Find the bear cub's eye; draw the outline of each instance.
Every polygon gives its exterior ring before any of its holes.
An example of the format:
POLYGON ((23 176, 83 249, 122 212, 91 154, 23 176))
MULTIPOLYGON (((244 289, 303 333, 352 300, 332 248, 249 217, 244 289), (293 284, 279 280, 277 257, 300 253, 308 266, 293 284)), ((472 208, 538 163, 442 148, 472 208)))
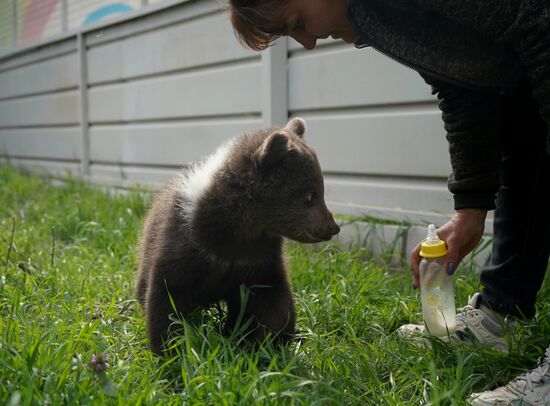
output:
POLYGON ((306 194, 306 203, 309 205, 313 204, 313 201, 314 203, 316 197, 314 192, 308 192, 310 193, 306 194))

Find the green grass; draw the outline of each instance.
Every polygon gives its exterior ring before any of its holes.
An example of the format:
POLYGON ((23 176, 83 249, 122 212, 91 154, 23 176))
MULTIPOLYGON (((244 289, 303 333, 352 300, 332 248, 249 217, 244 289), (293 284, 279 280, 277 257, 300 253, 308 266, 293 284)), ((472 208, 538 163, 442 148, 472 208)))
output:
MULTIPOLYGON (((201 313, 193 325, 177 320, 185 332, 171 342, 175 350, 170 357, 155 357, 148 351, 143 315, 131 292, 135 270, 135 242, 147 204, 142 193, 113 194, 74 180, 56 188, 43 178, 33 177, 5 166, 0 169, 0 404, 264 404, 365 405, 464 404, 467 394, 503 383, 526 368, 533 367, 550 339, 550 284, 547 279, 539 296, 538 321, 531 321, 512 338, 512 351, 508 356, 483 347, 462 346, 454 349, 434 340, 431 349, 421 349, 396 337, 395 328, 404 323, 421 321, 418 292, 412 290, 409 272, 390 272, 365 260, 362 251, 350 252, 331 244, 320 250, 291 243, 287 245, 298 314, 299 338, 286 348, 276 348, 267 343, 254 351, 220 335, 220 319, 224 318, 218 306, 201 313), (109 367, 99 374, 86 367, 94 355, 107 354, 109 367)), ((456 274, 457 304, 464 304, 468 296, 479 289, 477 274, 468 270, 456 274)))

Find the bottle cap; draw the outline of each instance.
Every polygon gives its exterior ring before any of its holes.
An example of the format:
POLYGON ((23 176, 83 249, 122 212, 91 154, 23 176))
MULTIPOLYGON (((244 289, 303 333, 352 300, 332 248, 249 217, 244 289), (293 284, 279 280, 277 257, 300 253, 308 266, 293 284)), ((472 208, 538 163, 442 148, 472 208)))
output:
POLYGON ((421 247, 420 256, 428 258, 444 257, 447 253, 446 243, 438 238, 435 225, 431 224, 428 227, 428 234, 426 239, 421 243, 421 247))

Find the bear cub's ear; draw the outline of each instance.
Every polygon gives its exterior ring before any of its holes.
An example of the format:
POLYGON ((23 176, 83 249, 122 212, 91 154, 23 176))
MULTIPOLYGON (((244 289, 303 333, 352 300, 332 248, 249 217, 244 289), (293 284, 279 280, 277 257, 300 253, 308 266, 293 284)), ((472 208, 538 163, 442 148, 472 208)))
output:
POLYGON ((289 137, 282 131, 275 131, 266 138, 258 150, 256 154, 258 162, 262 167, 269 168, 276 164, 287 154, 289 147, 289 137))
POLYGON ((306 124, 304 119, 297 117, 295 118, 294 118, 288 122, 284 129, 293 133, 301 138, 303 138, 304 135, 306 130, 306 124))

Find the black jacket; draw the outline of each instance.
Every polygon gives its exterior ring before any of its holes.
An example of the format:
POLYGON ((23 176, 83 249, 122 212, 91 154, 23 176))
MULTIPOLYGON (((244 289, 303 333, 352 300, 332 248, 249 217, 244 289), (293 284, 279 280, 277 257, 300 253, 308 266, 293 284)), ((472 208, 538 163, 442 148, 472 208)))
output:
MULTIPOLYGON (((356 47, 371 46, 393 59, 418 71, 437 95, 447 134, 453 172, 449 178, 449 189, 454 195, 456 209, 467 207, 491 209, 495 207, 495 196, 499 186, 500 136, 501 128, 500 95, 516 87, 527 77, 533 89, 533 94, 539 105, 542 118, 550 124, 550 0, 349 0, 348 16, 360 34, 356 47)), ((546 143, 550 153, 550 133, 546 143)))

